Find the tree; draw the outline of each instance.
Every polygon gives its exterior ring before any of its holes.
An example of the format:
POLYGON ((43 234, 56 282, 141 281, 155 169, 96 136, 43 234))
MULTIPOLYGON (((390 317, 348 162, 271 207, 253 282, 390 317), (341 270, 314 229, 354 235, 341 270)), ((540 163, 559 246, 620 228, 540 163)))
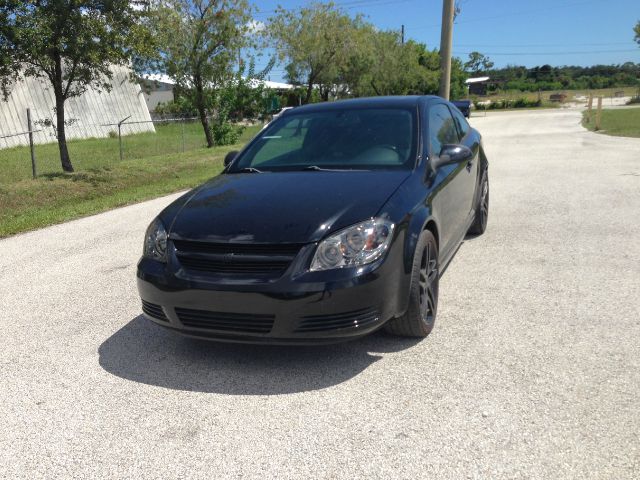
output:
POLYGON ((226 103, 232 120, 239 121, 246 119, 254 119, 265 116, 269 107, 268 102, 269 90, 265 85, 265 79, 275 63, 275 59, 271 59, 263 69, 259 71, 256 70, 255 60, 250 57, 247 63, 243 61, 234 76, 234 79, 221 89, 225 91, 222 97, 228 99, 226 103))
POLYGON ((469 72, 476 74, 490 69, 494 66, 494 62, 491 61, 490 58, 476 51, 472 51, 474 52, 469 53, 469 60, 464 63, 464 69, 469 72))
MULTIPOLYGON (((151 26, 160 46, 156 66, 175 80, 177 88, 192 96, 192 102, 198 113, 205 135, 208 148, 214 146, 216 142, 208 117, 213 110, 216 90, 233 79, 232 66, 240 50, 248 41, 246 35, 250 28, 250 9, 246 0, 164 0, 151 11, 151 26)), ((215 125, 227 119, 216 118, 215 125)), ((224 108, 219 114, 224 115, 228 113, 224 108)))
POLYGON ((360 17, 352 18, 335 7, 334 3, 313 3, 297 10, 286 10, 280 7, 276 10, 276 15, 270 19, 268 29, 269 38, 281 61, 286 61, 287 78, 291 83, 306 85, 304 103, 308 103, 311 99, 314 86, 318 86, 322 99, 327 100, 331 90, 336 87, 341 71, 348 62, 351 53, 356 47, 356 29, 363 24, 360 17))
MULTIPOLYGON (((400 33, 396 31, 379 31, 371 25, 365 25, 359 29, 360 39, 357 43, 349 64, 354 66, 344 70, 350 75, 343 76, 343 83, 348 86, 348 91, 354 96, 438 94, 440 72, 439 55, 437 50, 429 50, 426 45, 410 40, 402 44, 400 33)), ((460 95, 465 91, 464 84, 465 76, 460 62, 455 58, 452 63, 451 95, 460 95)))
POLYGON ((634 32, 635 34, 634 38, 637 43, 640 44, 640 22, 639 20, 634 28, 634 32))
POLYGON ((112 65, 128 65, 134 52, 145 48, 150 42, 138 20, 143 13, 141 1, 119 0, 0 0, 0 83, 5 99, 10 95, 11 85, 20 78, 27 77, 42 79, 51 85, 55 98, 55 124, 61 163, 64 171, 72 173, 73 169, 67 146, 65 128, 65 102, 70 98, 82 95, 90 86, 99 90, 111 89, 112 65))

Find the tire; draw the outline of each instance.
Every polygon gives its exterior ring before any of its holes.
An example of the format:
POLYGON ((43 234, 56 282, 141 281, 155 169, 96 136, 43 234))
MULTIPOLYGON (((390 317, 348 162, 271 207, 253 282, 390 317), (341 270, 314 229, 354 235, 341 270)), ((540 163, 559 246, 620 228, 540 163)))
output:
POLYGON ((433 328, 437 312, 439 277, 438 252, 436 240, 430 231, 424 230, 418 241, 414 255, 408 308, 402 316, 390 320, 385 326, 386 331, 395 335, 410 337, 426 337, 433 328))
POLYGON ((482 235, 486 230, 488 220, 489 208, 489 182, 487 169, 485 169, 482 176, 481 189, 475 209, 475 217, 473 222, 468 231, 469 234, 478 235, 482 235))

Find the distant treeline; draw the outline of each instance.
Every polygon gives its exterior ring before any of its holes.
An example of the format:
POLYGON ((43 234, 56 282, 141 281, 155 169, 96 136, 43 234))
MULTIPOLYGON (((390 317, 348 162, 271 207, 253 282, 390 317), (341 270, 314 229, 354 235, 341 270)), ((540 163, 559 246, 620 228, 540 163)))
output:
POLYGON ((499 69, 487 70, 484 74, 490 77, 489 91, 508 90, 533 91, 544 90, 542 91, 569 89, 596 89, 635 86, 640 86, 640 63, 627 62, 619 65, 597 65, 588 67, 572 66, 553 67, 549 65, 545 65, 529 68, 522 66, 509 66, 499 69))

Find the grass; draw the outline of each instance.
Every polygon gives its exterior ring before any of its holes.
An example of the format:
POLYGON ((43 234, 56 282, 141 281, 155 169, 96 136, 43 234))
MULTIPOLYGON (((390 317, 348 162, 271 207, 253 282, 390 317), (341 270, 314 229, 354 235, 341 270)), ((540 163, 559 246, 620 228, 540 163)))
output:
MULTIPOLYGON (((614 136, 631 137, 636 137, 640 138, 640 107, 635 108, 602 109, 601 126, 599 132, 614 136)), ((587 111, 583 112, 583 116, 582 125, 591 131, 595 131, 595 116, 596 114, 595 109, 590 112, 587 111)))
MULTIPOLYGON (((155 124, 156 133, 150 132, 123 136, 123 158, 127 160, 147 158, 151 156, 163 155, 203 148, 206 144, 200 123, 185 123, 183 137, 183 125, 176 123, 155 124)), ((68 141, 68 146, 75 171, 83 171, 110 166, 115 167, 119 162, 119 143, 117 137, 113 138, 94 138, 68 141)), ((30 152, 25 146, 0 150, 0 184, 30 178, 31 174, 30 152)), ((35 149, 38 174, 54 174, 61 171, 58 148, 52 136, 52 143, 36 145, 35 149)))
POLYGON ((132 135, 125 138, 126 156, 123 162, 119 160, 117 139, 89 139, 70 142, 70 150, 76 173, 66 174, 61 172, 59 162, 49 151, 57 153, 57 144, 40 145, 37 149, 39 171, 43 173, 34 180, 30 178, 30 159, 28 149, 23 147, 0 151, 0 237, 6 236, 96 213, 192 187, 218 174, 222 168, 224 155, 247 141, 258 131, 260 127, 250 127, 245 130, 239 144, 225 147, 204 148, 201 129, 199 138, 195 127, 184 139, 192 135, 198 146, 182 153, 182 137, 179 125, 172 125, 163 132, 132 135))

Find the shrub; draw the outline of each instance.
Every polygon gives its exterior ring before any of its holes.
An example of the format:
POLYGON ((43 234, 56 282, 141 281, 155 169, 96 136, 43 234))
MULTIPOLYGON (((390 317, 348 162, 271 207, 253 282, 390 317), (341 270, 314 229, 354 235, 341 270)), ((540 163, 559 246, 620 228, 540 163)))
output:
POLYGON ((237 143, 245 127, 233 124, 226 119, 222 119, 221 117, 216 117, 211 124, 211 129, 214 139, 214 143, 217 145, 229 145, 237 143))
POLYGON ((514 100, 505 99, 493 101, 485 107, 490 110, 513 108, 533 108, 542 106, 542 102, 539 100, 530 100, 526 98, 522 97, 514 100))

